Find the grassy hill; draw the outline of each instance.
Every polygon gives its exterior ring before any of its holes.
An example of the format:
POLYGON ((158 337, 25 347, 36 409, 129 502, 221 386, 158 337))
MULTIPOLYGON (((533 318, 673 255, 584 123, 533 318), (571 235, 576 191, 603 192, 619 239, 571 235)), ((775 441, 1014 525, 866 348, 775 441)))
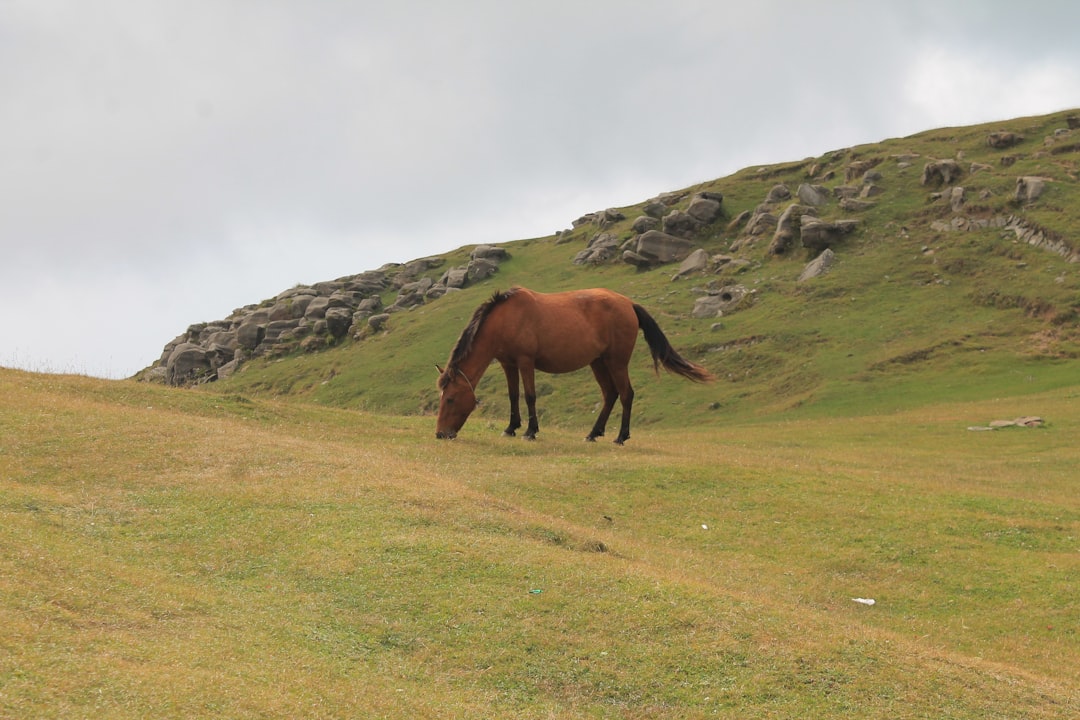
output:
MULTIPOLYGON (((629 295, 655 313, 676 347, 712 370, 722 381, 706 388, 691 387, 671 376, 653 380, 646 352, 639 350, 634 363, 636 424, 724 426, 778 413, 802 417, 892 411, 939 400, 1004 397, 1072 384, 1080 342, 1076 321, 1080 300, 1077 265, 1046 249, 1031 246, 1001 227, 956 231, 939 229, 958 217, 970 222, 1012 216, 1063 245, 1080 248, 1080 130, 1068 130, 1069 112, 971 127, 940 129, 780 165, 753 168, 685 190, 722 192, 726 218, 709 226, 695 240, 712 254, 731 254, 749 262, 734 269, 672 281, 673 265, 642 272, 626 263, 581 268, 570 261, 599 229, 584 223, 571 234, 504 243, 513 256, 494 278, 392 318, 389 331, 320 352, 248 363, 237 376, 208 388, 217 393, 298 398, 330 406, 407 414, 430 413, 437 402, 434 363, 442 363, 474 308, 496 289, 519 283, 543 292, 602 285, 629 295), (733 253, 729 248, 743 233, 729 221, 761 204, 773 185, 812 182, 828 188, 860 182, 851 174, 866 167, 881 175, 874 183, 883 190, 869 209, 848 213, 833 199, 818 212, 826 220, 857 218, 860 229, 832 246, 839 262, 829 275, 801 283, 796 280, 810 255, 802 247, 784 256, 768 255, 768 235, 733 253), (745 307, 717 321, 691 319, 689 313, 703 286, 709 282, 743 285, 754 292, 745 307), (964 174, 952 185, 965 187, 966 202, 958 212, 932 194, 948 187, 921 184, 922 166, 934 159, 958 159, 964 174), (1046 191, 1036 202, 1020 204, 1012 197, 1019 176, 1047 177, 1046 191), (1008 150, 989 147, 987 136, 1005 130, 1025 138, 1008 150)), ((566 376, 541 378, 541 427, 589 428, 599 394, 588 371, 566 376)), ((488 373, 479 392, 488 401, 467 427, 502 423, 507 412, 501 372, 488 373)), ((627 238, 645 203, 620 209, 627 219, 605 230, 627 238)), ((446 254, 448 264, 460 263, 468 247, 446 254)))
POLYGON ((142 717, 771 718, 1065 718, 1080 715, 1077 584, 1080 573, 1080 508, 1075 491, 1078 387, 1006 400, 929 404, 914 411, 838 419, 765 419, 723 428, 650 428, 625 447, 581 442, 578 431, 551 429, 534 444, 474 431, 451 443, 433 440, 428 418, 384 415, 142 384, 0 371, 0 718, 142 717), (966 425, 1033 412, 1055 419, 1043 428, 968 433, 966 425))
MULTIPOLYGON (((873 163, 883 191, 872 208, 849 215, 828 204, 823 218, 859 217, 861 228, 835 247, 838 264, 827 276, 799 284, 806 255, 768 256, 766 238, 739 251, 745 270, 673 281, 671 267, 642 272, 624 264, 582 269, 569 261, 597 229, 581 225, 570 237, 517 240, 495 279, 392 317, 388 331, 317 352, 250 361, 232 379, 191 388, 0 370, 0 718, 143 717, 869 718, 1048 719, 1080 717, 1080 501, 1078 495, 1077 265, 1000 229, 938 230, 957 214, 919 181, 927 159, 964 157, 967 219, 1014 215, 1062 243, 1080 237, 1074 142, 1062 114, 969 128, 945 129, 741 173, 694 188, 722 192, 728 217, 697 238, 712 253, 727 253, 742 231, 728 226, 779 182, 841 184, 852 162, 873 163), (540 378, 541 434, 537 443, 500 437, 507 413, 500 371, 488 373, 478 391, 486 401, 453 443, 434 440, 435 372, 472 312, 494 289, 517 283, 543 290, 605 285, 628 294, 651 310, 676 346, 720 377, 708 387, 653 374, 643 346, 634 358, 635 429, 627 446, 583 442, 599 395, 588 372, 540 378), (720 320, 689 318, 696 287, 713 279, 754 289, 753 302, 720 320), (1043 197, 1025 206, 1010 199, 1020 175, 1051 177, 1043 197), (971 433, 968 428, 1025 415, 1041 415, 1044 426, 971 433), (1005 129, 1027 138, 1008 151, 987 147, 986 135, 1005 129)), ((638 206, 613 231, 628 237, 638 206)), ((447 253, 448 265, 468 256, 464 248, 447 253)))

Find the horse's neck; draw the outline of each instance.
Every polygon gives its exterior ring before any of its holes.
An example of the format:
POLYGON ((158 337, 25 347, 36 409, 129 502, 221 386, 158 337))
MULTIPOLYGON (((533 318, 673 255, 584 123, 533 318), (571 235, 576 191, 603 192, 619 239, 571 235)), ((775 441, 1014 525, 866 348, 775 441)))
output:
POLYGON ((468 379, 473 386, 478 385, 482 377, 490 365, 495 356, 489 351, 480 350, 475 345, 469 355, 459 363, 459 369, 468 379))

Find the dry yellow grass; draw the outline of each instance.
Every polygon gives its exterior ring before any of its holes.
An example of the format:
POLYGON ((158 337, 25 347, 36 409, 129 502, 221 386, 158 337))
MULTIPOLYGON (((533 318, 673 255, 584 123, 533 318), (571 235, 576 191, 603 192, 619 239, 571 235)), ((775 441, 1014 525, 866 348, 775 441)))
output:
POLYGON ((855 419, 758 423, 715 430, 639 429, 625 449, 548 429, 536 443, 503 438, 480 422, 454 443, 435 443, 431 418, 396 418, 87 379, 0 372, 0 717, 830 717, 1060 718, 1080 713, 1075 577, 1080 576, 1080 504, 1075 495, 1075 394, 936 407, 916 413, 855 419), (1049 420, 1046 429, 969 433, 965 426, 1032 412, 1049 420), (875 597, 873 608, 852 602, 851 597, 875 597))

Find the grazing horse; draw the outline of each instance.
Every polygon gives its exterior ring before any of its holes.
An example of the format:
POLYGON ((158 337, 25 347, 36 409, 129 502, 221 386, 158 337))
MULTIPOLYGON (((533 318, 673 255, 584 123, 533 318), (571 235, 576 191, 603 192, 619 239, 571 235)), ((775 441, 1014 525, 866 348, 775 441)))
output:
POLYGON ((549 373, 564 373, 590 366, 603 394, 603 407, 586 440, 593 441, 603 434, 616 399, 622 400, 621 428, 615 442, 622 445, 630 436, 630 421, 633 396, 628 366, 640 328, 651 350, 655 371, 662 364, 667 370, 699 383, 714 379, 706 369, 685 359, 674 350, 654 319, 639 305, 623 295, 602 288, 547 294, 516 287, 497 293, 477 308, 452 352, 445 370, 439 368, 440 402, 436 438, 454 439, 477 404, 476 387, 492 360, 499 360, 506 377, 510 406, 510 423, 503 434, 513 436, 522 425, 519 409, 519 374, 523 385, 529 421, 524 438, 535 439, 538 429, 534 372, 538 370, 549 373))

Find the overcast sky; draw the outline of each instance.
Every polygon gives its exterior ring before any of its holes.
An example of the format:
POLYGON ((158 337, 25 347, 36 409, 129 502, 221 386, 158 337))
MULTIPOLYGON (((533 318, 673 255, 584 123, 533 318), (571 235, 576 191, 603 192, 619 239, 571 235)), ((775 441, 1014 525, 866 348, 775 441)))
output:
POLYGON ((586 212, 629 204, 754 165, 800 159, 838 148, 935 129, 1080 107, 1080 2, 1028 2, 721 0, 366 1, 290 0, 0 0, 0 366, 123 378, 156 361, 164 345, 194 322, 215 320, 287 289, 483 242, 501 242, 551 234, 586 212))

